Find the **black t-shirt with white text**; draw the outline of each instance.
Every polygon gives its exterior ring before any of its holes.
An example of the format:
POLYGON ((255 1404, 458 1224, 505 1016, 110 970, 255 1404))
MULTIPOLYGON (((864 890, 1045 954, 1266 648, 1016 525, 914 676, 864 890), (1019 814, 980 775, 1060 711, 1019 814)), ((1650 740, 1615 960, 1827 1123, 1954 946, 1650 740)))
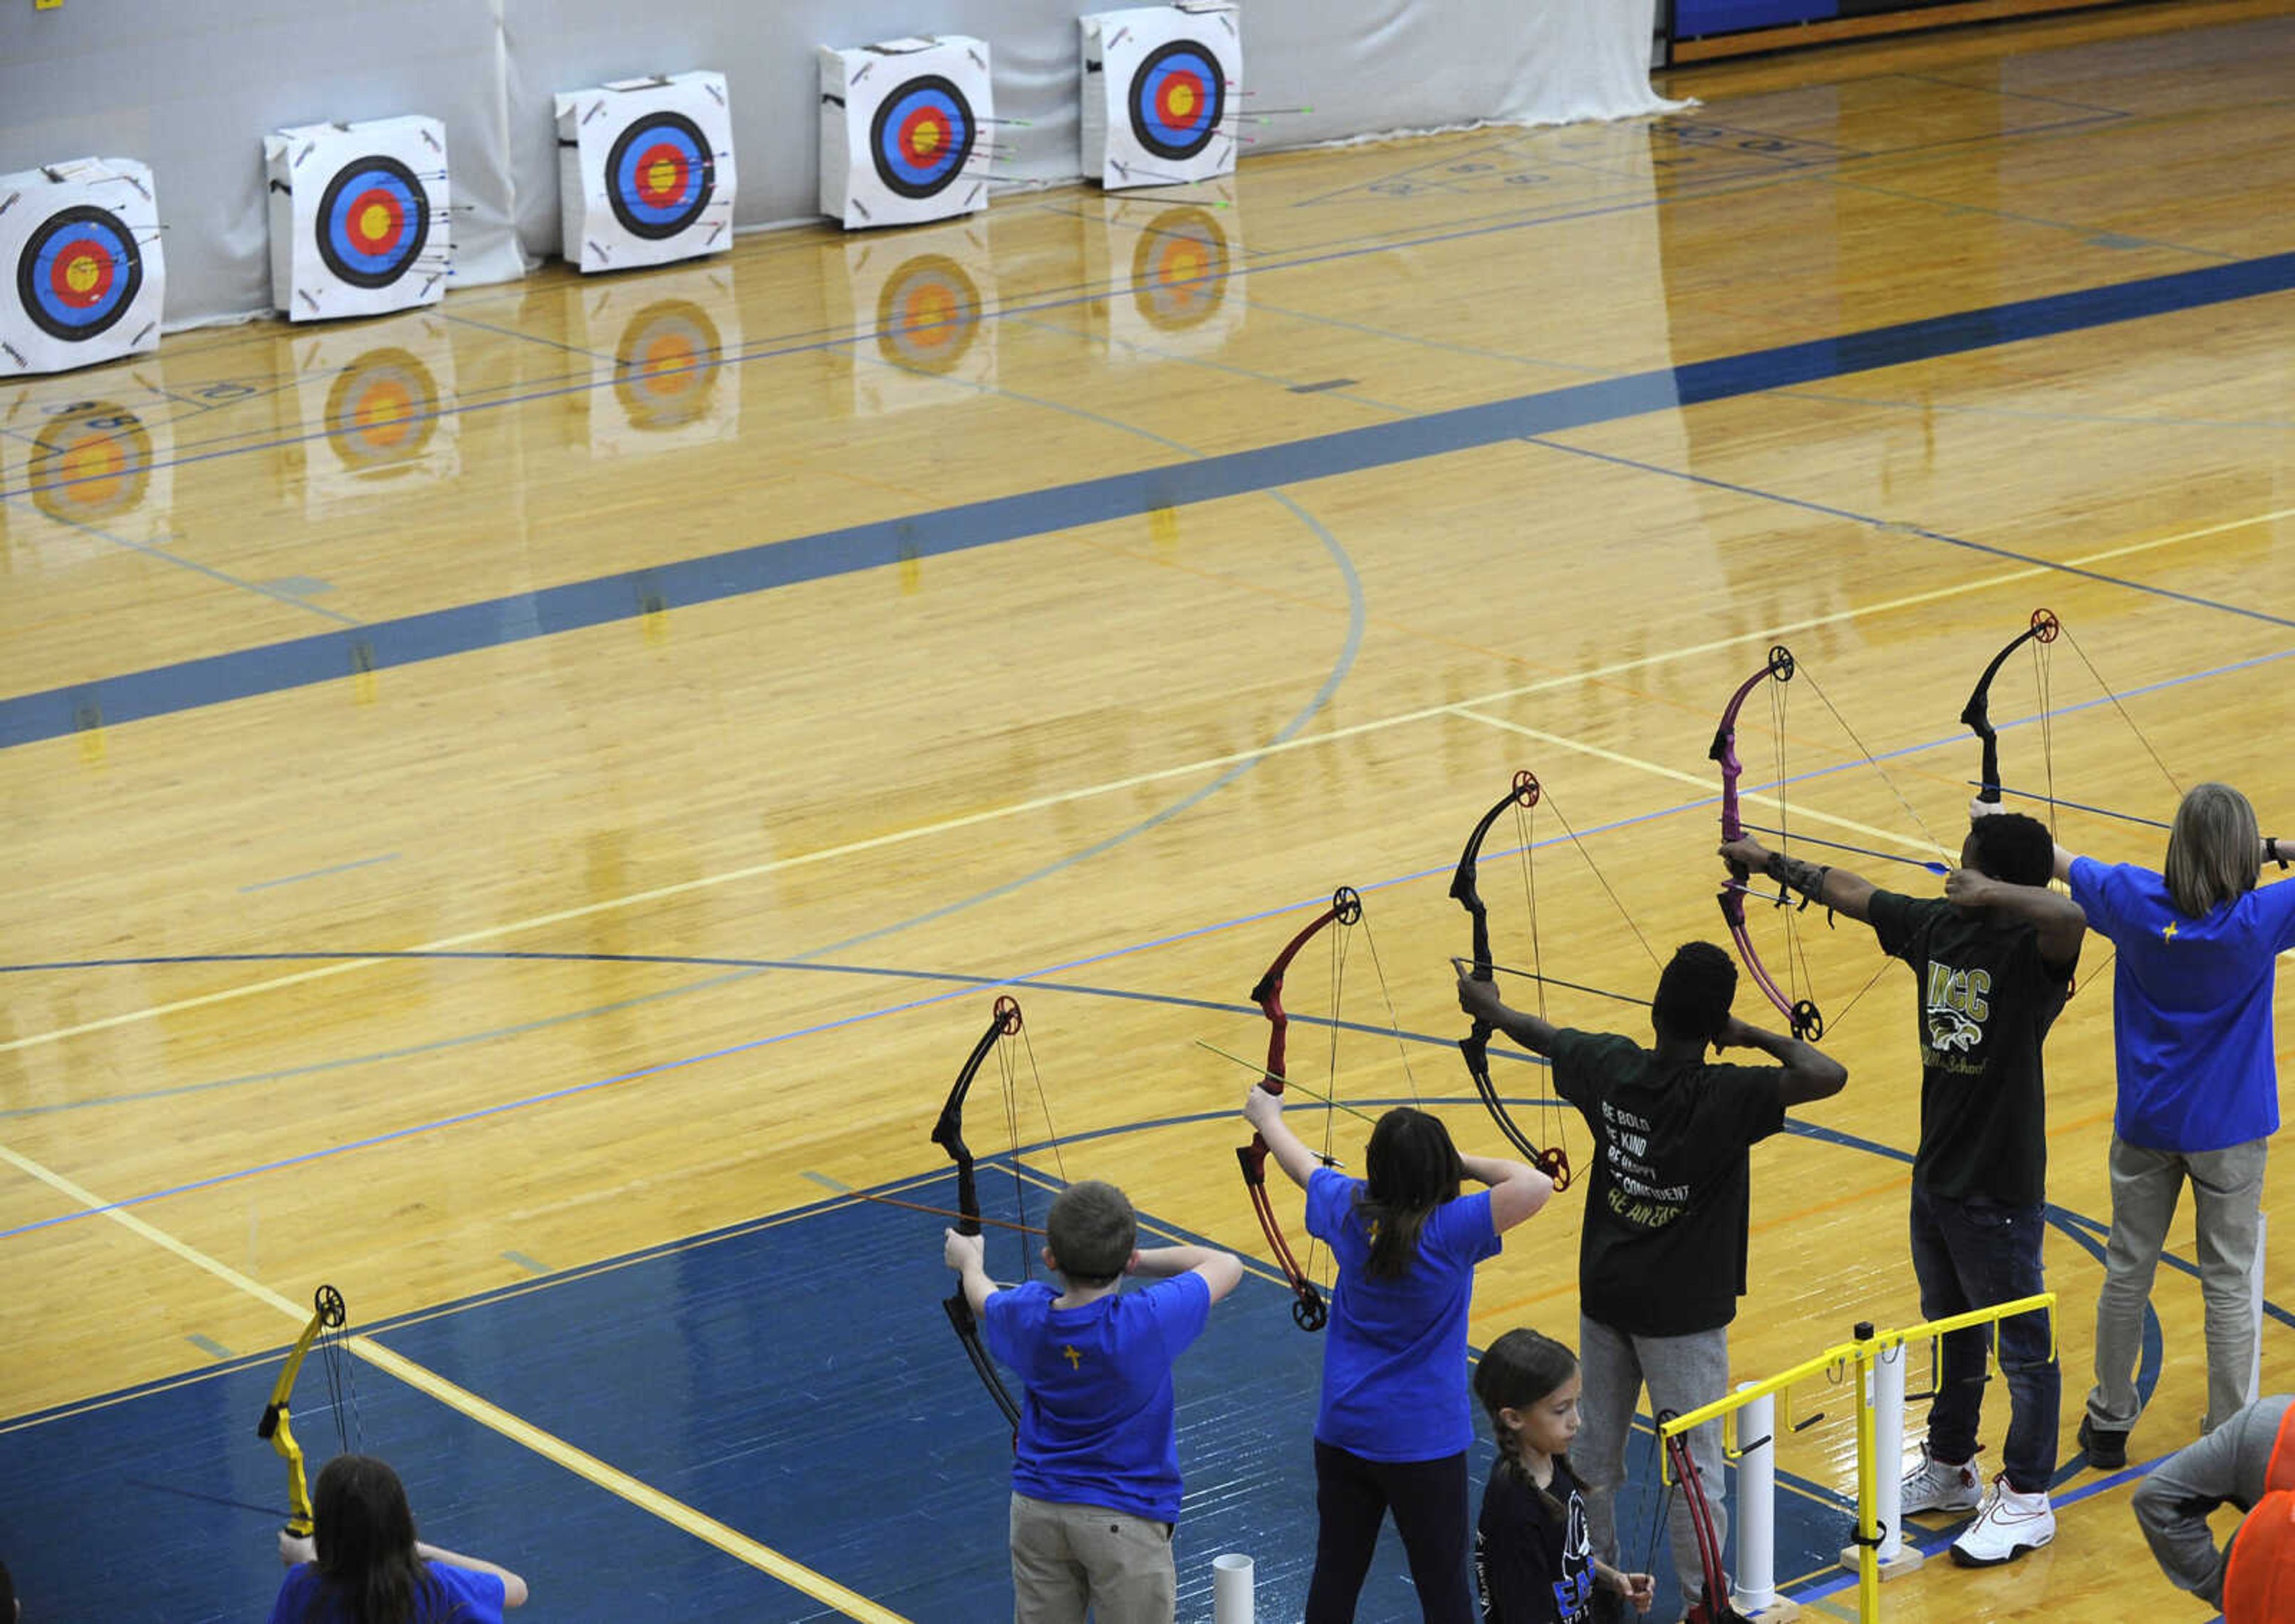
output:
POLYGON ((1557 1457, 1546 1494, 1562 1511, 1558 1517, 1539 1489, 1501 1458, 1494 1462, 1486 1487, 1475 1533, 1474 1568, 1483 1624, 1587 1624, 1597 1579, 1581 1489, 1565 1458, 1557 1457))
POLYGON ((2073 967, 2050 967, 2040 957, 2037 928, 2025 921, 2002 926, 1946 902, 1875 891, 1869 905, 1869 918, 1883 950, 1915 971, 1923 1070, 1919 1144, 1914 1164, 1914 1180, 1932 1194, 1951 1198, 1984 1197, 2007 1204, 2030 1206, 2044 1200, 2046 1164, 2043 1040, 2069 994, 2073 967))
POLYGON ((1621 1334, 1658 1336, 1684 1335, 1728 1325, 1745 1285, 1749 1202, 1749 1147, 1783 1127, 1782 1066, 1666 1061, 1623 1036, 1557 1030, 1548 1050, 1556 1093, 1580 1111, 1597 1144, 1581 1232, 1580 1281, 1582 1311, 1621 1334))

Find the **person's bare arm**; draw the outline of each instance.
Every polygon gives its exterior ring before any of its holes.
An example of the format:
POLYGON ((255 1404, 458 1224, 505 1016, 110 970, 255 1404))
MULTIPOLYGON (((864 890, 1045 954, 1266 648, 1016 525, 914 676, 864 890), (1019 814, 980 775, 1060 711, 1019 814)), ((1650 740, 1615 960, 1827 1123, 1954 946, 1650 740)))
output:
POLYGON ((1255 1082, 1247 1094, 1244 1114, 1284 1172, 1303 1189, 1316 1169, 1325 1161, 1305 1145, 1284 1121, 1282 1097, 1255 1082))
POLYGON ((1849 1078, 1846 1067, 1802 1039, 1757 1028, 1733 1015, 1715 1041, 1716 1049, 1750 1048, 1781 1062, 1780 1097, 1787 1109, 1840 1093, 1849 1078))
POLYGON ((1510 1160, 1461 1154, 1460 1160, 1466 1176, 1490 1187, 1492 1229, 1500 1235, 1536 1213, 1553 1195, 1553 1181, 1547 1174, 1530 1165, 1510 1160))
POLYGON ((1466 960, 1452 960, 1458 972, 1458 995, 1461 1009, 1478 1024, 1486 1024, 1503 1032, 1525 1049, 1542 1055, 1550 1055, 1554 1034, 1560 1029, 1540 1016, 1512 1009, 1500 1000, 1493 982, 1474 979, 1466 960))
POLYGON ((2043 961, 2060 969, 2076 961, 2087 927, 2086 913, 2071 897, 2044 886, 2017 885, 1968 869, 1956 869, 1947 876, 1945 893, 1947 900, 1961 906, 1995 910, 2034 925, 2043 961))
POLYGON ((1870 902, 1876 889, 1868 880, 1845 869, 1818 865, 1782 853, 1771 853, 1756 839, 1747 836, 1722 845, 1719 854, 1733 867, 1760 874, 1825 908, 1863 923, 1870 923, 1870 902))
POLYGON ((960 1284, 967 1302, 976 1318, 984 1316, 986 1301, 999 1287, 984 1270, 984 1238, 978 1236, 964 1236, 952 1228, 944 1231, 943 1263, 959 1273, 960 1284))

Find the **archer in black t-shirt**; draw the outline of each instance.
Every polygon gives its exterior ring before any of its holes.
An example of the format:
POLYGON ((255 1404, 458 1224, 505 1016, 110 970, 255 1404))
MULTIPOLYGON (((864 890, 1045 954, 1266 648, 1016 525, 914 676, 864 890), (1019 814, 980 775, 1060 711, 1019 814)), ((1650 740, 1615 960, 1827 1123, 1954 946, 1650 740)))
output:
MULTIPOLYGON (((1722 846, 1724 860, 1762 873, 1828 909, 1872 926, 1883 951, 1914 970, 1923 1066, 1920 1140, 1912 1168, 1911 1251, 1924 1317, 1938 1318, 2042 1293, 2045 1171, 2043 1040, 2069 994, 2087 920, 2077 902, 2047 888, 2055 850, 2046 828, 2027 816, 1997 813, 1976 818, 1941 899, 1917 899, 1882 890, 1855 874, 1768 852, 1750 837, 1722 846)), ((1923 1463, 1904 1480, 1902 1512, 1984 1510, 1951 1548, 1961 1565, 1997 1565, 2052 1541, 2055 1525, 2046 1496, 2056 1462, 2061 1380, 2044 1315, 2035 1312, 2001 1322, 1999 1358, 2012 1399, 2000 1490, 1986 1501, 1975 1457, 1989 1333, 1980 1326, 1945 1336, 1923 1463)))
MULTIPOLYGON (((1781 1129, 1786 1109, 1838 1093, 1848 1073, 1804 1041, 1754 1028, 1729 1014, 1737 972, 1727 951, 1705 942, 1681 946, 1662 973, 1651 1014, 1656 1046, 1648 1049, 1625 1037, 1570 1030, 1502 1005, 1492 985, 1460 973, 1461 1008, 1550 1061, 1556 1091, 1581 1113, 1596 1140, 1580 1254, 1581 1430, 1572 1455, 1583 1483, 1594 1554, 1611 1567, 1620 1561, 1613 1508, 1637 1399, 1646 1383, 1653 1409, 1685 1413, 1724 1397, 1728 1386, 1727 1330, 1745 1285, 1750 1146, 1781 1129), (1707 1063, 1706 1049, 1755 1049, 1780 1064, 1765 1065, 1707 1063)), ((1676 1495, 1670 1505, 1676 1568, 1684 1596, 1695 1597, 1704 1584, 1687 1500, 1676 1495)), ((1717 1533, 1727 1536, 1719 1422, 1692 1431, 1691 1449, 1711 1498, 1717 1533)))

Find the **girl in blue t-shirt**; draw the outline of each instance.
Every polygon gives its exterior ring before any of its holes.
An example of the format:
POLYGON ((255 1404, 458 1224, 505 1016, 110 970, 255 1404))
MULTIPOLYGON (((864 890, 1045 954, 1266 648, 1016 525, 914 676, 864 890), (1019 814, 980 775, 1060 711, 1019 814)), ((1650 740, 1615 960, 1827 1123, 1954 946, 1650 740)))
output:
POLYGON ((2111 1470, 2125 1465, 2127 1440, 2142 1409, 2134 1377, 2156 1263, 2185 1179, 2193 1188, 2209 1359, 2208 1431, 2224 1423, 2245 1403, 2257 1332, 2250 1288, 2268 1138, 2278 1127, 2278 1089, 2273 1024, 2276 954, 2295 945, 2295 884, 2257 885, 2265 860, 2286 863, 2276 841, 2263 840, 2252 806, 2236 788, 2213 782, 2197 785, 2181 799, 2172 824, 2163 871, 2105 863, 2055 847, 2055 869, 2094 930, 2113 943, 2117 1104, 2108 1164, 2113 1211, 2104 1281, 2098 1293, 2095 1376, 2078 1435, 2091 1465, 2111 1470))
POLYGON ((1566 1451, 1579 1429, 1581 1380, 1577 1356, 1553 1339, 1526 1328, 1508 1331, 1491 1345, 1475 1369, 1472 1388, 1489 1415, 1499 1453, 1488 1479, 1475 1536, 1475 1572, 1484 1624, 1587 1624, 1597 1587, 1621 1597, 1640 1613, 1649 1611, 1654 1595, 1652 1574, 1621 1572, 1594 1557, 1580 1483, 1572 1470, 1566 1451))
POLYGON ((1365 1155, 1367 1179, 1351 1179, 1328 1167, 1283 1123, 1281 1097, 1254 1084, 1245 1114, 1283 1171, 1307 1191, 1307 1230, 1330 1245, 1337 1262, 1314 1445, 1319 1521, 1317 1553, 1304 1624, 1344 1624, 1352 1618, 1384 1518, 1393 1513, 1427 1624, 1473 1624, 1474 1606, 1469 1577, 1466 1453, 1474 1434, 1467 1385, 1466 1331, 1474 1265, 1499 1251, 1499 1235, 1535 1213, 1553 1192, 1551 1179, 1526 1163, 1459 1154, 1441 1120, 1411 1107, 1395 1107, 1378 1120, 1365 1155), (1466 1178, 1489 1187, 1461 1197, 1466 1178))
POLYGON ((313 1491, 314 1537, 280 1536, 281 1559, 290 1566, 271 1613, 271 1624, 501 1624, 502 1611, 523 1604, 528 1593, 523 1579, 500 1566, 417 1542, 412 1517, 402 1483, 388 1464, 372 1457, 347 1453, 334 1457, 323 1469, 313 1491))

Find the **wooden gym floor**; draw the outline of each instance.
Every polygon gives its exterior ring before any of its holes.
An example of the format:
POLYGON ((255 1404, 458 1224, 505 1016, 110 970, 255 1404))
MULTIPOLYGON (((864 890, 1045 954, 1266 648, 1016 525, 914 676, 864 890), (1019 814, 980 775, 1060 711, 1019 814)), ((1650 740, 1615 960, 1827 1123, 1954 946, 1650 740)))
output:
MULTIPOLYGON (((2191 781, 2228 779, 2285 830, 2295 778, 2273 727, 2295 600, 2273 567, 2295 512, 2295 24, 2282 4, 2161 5, 1675 75, 1703 106, 1662 121, 1478 133, 1254 159, 1230 184, 1144 197, 1019 192, 964 224, 849 240, 822 228, 745 239, 725 259, 600 283, 551 273, 372 323, 179 334, 157 356, 0 394, 0 791, 12 860, 0 882, 1 1546, 37 1617, 244 1617, 267 1600, 278 1470, 250 1425, 316 1284, 339 1285, 363 1332, 360 1438, 406 1470, 429 1535, 528 1571, 537 1617, 640 1617, 651 1595, 693 1617, 996 1617, 1003 1434, 939 1320, 938 1221, 845 1192, 953 1193, 927 1130, 999 987, 1026 1007, 1015 1122, 985 1074, 966 1131, 1004 1179, 1115 1178, 1160 1226, 1265 1256, 1232 1164, 1246 1071, 1196 1046, 1261 1052, 1246 989, 1335 885, 1361 887, 1371 922, 1335 1015, 1319 944, 1292 974, 1295 1073, 1363 1105, 1425 1098, 1476 1149, 1499 1140, 1465 1089, 1448 960, 1468 939, 1445 885, 1467 828, 1521 766, 1539 774, 1537 940, 1548 974, 1646 994, 1652 948, 1715 935, 1713 721, 1776 641, 1801 662, 1783 724, 1748 706, 1745 778, 1805 831, 1917 858, 1956 847, 1976 748, 1956 718, 1980 667, 2042 605, 2064 619, 2045 694, 2020 657, 1995 690, 2008 783, 2158 819, 2191 781)), ((1763 952, 1828 1010, 1850 1088, 1755 1156, 1753 1279, 1732 1343, 1747 1376, 1916 1311, 1902 1227, 1918 1092, 1904 986, 1857 930, 1754 913, 1763 952)), ((1260 1558, 1262 1616, 1287 1616, 1312 1539, 1304 1463, 1316 1349, 1255 1280, 1183 1372, 1191 1498, 1180 1560, 1196 1617, 1217 1548, 1260 1558)), ((2128 1481, 2067 1470, 2056 1546, 2004 1571, 1931 1566, 1885 1592, 1900 1620, 2200 1616, 2158 1578, 2127 1511, 2128 1481)), ((2051 1282, 2063 1297, 2066 1447, 2086 1383, 2112 1090, 2107 951, 2095 943, 2050 1049, 2051 1282)), ((1476 1341, 1524 1322, 1574 1335, 1574 1192, 1483 1272, 1476 1341)), ((2204 1402, 2196 1284, 2163 1269, 2142 1459, 2189 1440, 2204 1402)), ((1784 1449, 1799 1551, 1838 1538, 1849 1438, 1840 1408, 1784 1449)), ((1511 853, 1484 869, 1501 959, 1529 961, 1530 915, 1511 853)), ((2157 831, 2064 808, 2069 845, 2156 862, 2157 831)), ((2295 1378, 2295 1285, 2272 1265, 2264 1386, 2295 1378)), ((1556 990, 1557 1018, 1633 1030, 1638 1010, 1556 990)), ((314 1460, 337 1447, 314 1368, 298 1392, 314 1460)), ((1540 1131, 1541 1073, 1504 1064, 1518 1115, 1540 1131)), ((1390 1558, 1362 1616, 1415 1617, 1390 1558)))

